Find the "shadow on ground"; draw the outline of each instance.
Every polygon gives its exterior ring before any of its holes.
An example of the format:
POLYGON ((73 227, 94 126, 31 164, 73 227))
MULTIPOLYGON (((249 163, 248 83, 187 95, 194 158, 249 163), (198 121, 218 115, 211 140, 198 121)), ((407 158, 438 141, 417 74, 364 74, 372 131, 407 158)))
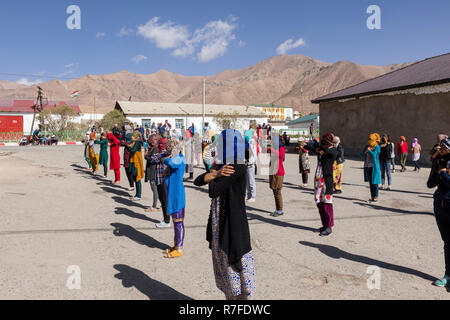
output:
POLYGON ((163 250, 171 248, 169 245, 162 243, 148 235, 143 233, 128 225, 119 223, 110 223, 115 229, 113 232, 114 235, 119 237, 121 236, 125 236, 131 240, 139 244, 144 245, 150 248, 157 248, 163 250))
POLYGON ((321 244, 313 243, 306 241, 299 241, 300 244, 314 248, 316 248, 322 253, 331 258, 336 259, 345 259, 351 261, 358 262, 367 265, 374 265, 386 269, 394 271, 408 274, 422 278, 426 280, 433 281, 437 279, 430 275, 417 270, 374 259, 364 256, 349 253, 338 248, 333 246, 321 244))
MULTIPOLYGON (((161 282, 151 278, 143 272, 137 269, 131 267, 127 265, 117 264, 113 266, 119 273, 113 276, 122 281, 123 287, 128 288, 135 287, 139 291, 145 295, 151 300, 193 300, 192 298, 183 294, 168 286, 161 282)), ((164 315, 164 312, 161 313, 164 315)))

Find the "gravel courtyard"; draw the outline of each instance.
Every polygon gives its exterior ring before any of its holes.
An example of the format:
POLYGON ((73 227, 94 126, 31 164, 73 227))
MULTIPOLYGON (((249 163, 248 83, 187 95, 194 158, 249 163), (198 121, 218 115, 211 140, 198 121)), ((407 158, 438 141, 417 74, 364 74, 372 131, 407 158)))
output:
MULTIPOLYGON (((152 196, 149 184, 144 184, 142 202, 129 202, 125 172, 122 167, 122 181, 120 186, 111 185, 112 171, 107 179, 93 176, 84 169, 83 146, 31 147, 3 147, 0 153, 0 299, 225 299, 215 285, 211 255, 205 238, 210 202, 206 187, 198 188, 191 182, 185 182, 187 196, 184 256, 177 259, 164 259, 161 251, 173 245, 173 229, 157 229, 154 224, 162 218, 162 213, 145 213, 145 209, 151 202, 152 196), (69 266, 79 266, 81 273, 81 288, 70 290, 66 284, 71 275, 67 272, 69 266)), ((298 155, 288 153, 285 165, 287 173, 283 190, 285 215, 276 219, 269 215, 274 209, 274 199, 265 176, 257 176, 257 201, 247 207, 256 266, 256 299, 450 299, 450 291, 431 285, 432 281, 443 276, 444 269, 443 246, 433 215, 431 190, 426 187, 429 168, 413 173, 411 166, 406 173, 393 173, 393 191, 380 190, 380 202, 368 204, 369 188, 363 180, 362 161, 347 160, 344 165, 343 193, 334 197, 335 226, 331 235, 323 238, 313 231, 320 226, 319 214, 313 201, 312 174, 307 188, 299 188, 298 155), (368 289, 367 282, 371 274, 367 273, 369 265, 380 267, 380 289, 368 289)), ((313 169, 317 158, 311 157, 313 169)), ((204 171, 198 167, 195 176, 204 171)))

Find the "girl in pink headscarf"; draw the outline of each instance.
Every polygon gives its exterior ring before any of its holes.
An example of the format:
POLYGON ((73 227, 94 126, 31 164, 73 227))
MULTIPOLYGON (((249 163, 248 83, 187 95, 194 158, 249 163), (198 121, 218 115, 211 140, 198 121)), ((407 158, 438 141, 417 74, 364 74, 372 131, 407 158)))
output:
POLYGON ((420 171, 419 163, 418 162, 420 158, 421 151, 421 147, 419 143, 417 138, 414 138, 412 144, 411 150, 413 154, 412 155, 412 160, 415 166, 414 171, 420 171))

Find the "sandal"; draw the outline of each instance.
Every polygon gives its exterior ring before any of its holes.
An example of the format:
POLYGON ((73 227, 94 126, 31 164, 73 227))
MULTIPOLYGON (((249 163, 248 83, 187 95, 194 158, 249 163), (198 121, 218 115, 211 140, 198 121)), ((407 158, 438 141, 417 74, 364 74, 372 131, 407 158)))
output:
POLYGON ((173 250, 169 252, 164 254, 164 257, 167 258, 174 258, 181 257, 183 255, 183 251, 182 250, 178 250, 177 249, 173 250))
POLYGON ((163 253, 166 254, 170 253, 171 251, 175 250, 175 246, 173 247, 172 247, 168 249, 163 250, 163 253))

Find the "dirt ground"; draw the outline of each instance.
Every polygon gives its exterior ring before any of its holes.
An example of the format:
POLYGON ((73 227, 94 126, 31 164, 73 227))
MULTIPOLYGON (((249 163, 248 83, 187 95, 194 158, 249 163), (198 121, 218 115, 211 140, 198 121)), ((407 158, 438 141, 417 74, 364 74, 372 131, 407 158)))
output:
MULTIPOLYGON (((122 181, 120 186, 111 185, 112 171, 106 180, 84 171, 83 146, 44 147, 1 148, 0 156, 0 299, 224 299, 223 295, 215 286, 211 255, 205 237, 210 201, 205 187, 197 189, 191 181, 185 184, 187 193, 185 255, 178 259, 164 259, 161 251, 173 244, 173 229, 157 229, 154 224, 162 218, 162 213, 144 213, 145 208, 151 203, 152 196, 149 184, 144 184, 142 202, 129 202, 125 172, 122 168, 122 181), (81 288, 70 290, 67 285, 69 266, 78 266, 81 273, 81 288)), ((285 165, 287 173, 283 190, 285 215, 278 218, 270 217, 275 202, 266 177, 257 176, 257 201, 247 206, 257 275, 255 299, 450 299, 450 292, 432 285, 432 280, 442 276, 444 271, 443 246, 432 211, 432 191, 425 186, 430 169, 424 168, 418 173, 409 168, 407 172, 393 174, 393 191, 380 191, 380 202, 368 204, 369 188, 363 180, 362 161, 345 161, 343 194, 334 196, 335 224, 332 235, 323 238, 313 231, 321 223, 313 199, 312 176, 308 188, 299 188, 298 159, 296 155, 288 154, 285 165), (368 266, 379 266, 379 289, 368 289, 368 266)), ((311 165, 315 168, 316 160, 313 156, 311 165)), ((194 175, 204 171, 199 166, 194 175)))

